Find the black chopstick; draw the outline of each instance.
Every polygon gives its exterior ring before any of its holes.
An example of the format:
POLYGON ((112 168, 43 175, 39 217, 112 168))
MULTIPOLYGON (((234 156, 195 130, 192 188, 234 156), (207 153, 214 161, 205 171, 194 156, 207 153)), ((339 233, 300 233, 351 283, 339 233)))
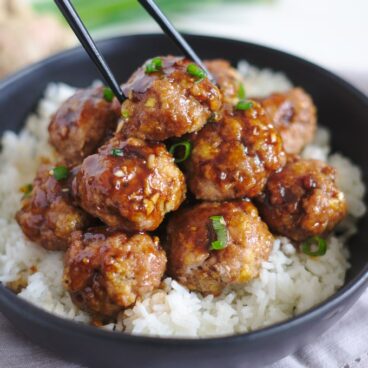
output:
POLYGON ((105 60, 97 48, 97 47, 90 35, 72 4, 69 0, 54 0, 56 4, 67 21, 83 47, 102 75, 106 82, 120 102, 124 102, 125 97, 118 82, 113 75, 105 60))
POLYGON ((175 28, 172 24, 153 0, 138 0, 140 4, 144 7, 147 12, 151 15, 161 28, 181 50, 186 57, 192 60, 202 68, 206 73, 208 77, 212 82, 217 83, 212 75, 207 69, 201 60, 192 48, 175 28))

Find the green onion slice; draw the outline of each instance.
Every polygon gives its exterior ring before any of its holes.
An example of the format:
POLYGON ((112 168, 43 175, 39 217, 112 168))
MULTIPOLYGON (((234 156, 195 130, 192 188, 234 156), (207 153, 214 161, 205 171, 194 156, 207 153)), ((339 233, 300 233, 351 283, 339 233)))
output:
POLYGON ((108 102, 112 102, 113 98, 114 98, 114 94, 112 90, 110 88, 106 87, 103 90, 103 98, 108 102))
POLYGON ((244 101, 246 97, 246 93, 245 88, 242 82, 241 84, 240 82, 239 87, 237 93, 237 95, 239 99, 239 100, 244 101))
POLYGON ((187 160, 190 155, 191 151, 191 142, 187 140, 184 140, 180 142, 174 144, 170 147, 169 152, 174 156, 176 164, 184 161, 187 160), (175 151, 180 147, 184 148, 184 152, 183 156, 178 158, 176 157, 175 156, 175 151))
POLYGON ((31 184, 27 184, 23 186, 20 189, 20 190, 23 194, 23 198, 25 198, 29 197, 33 189, 33 185, 31 184))
POLYGON ((214 123, 218 121, 218 117, 217 113, 211 113, 211 114, 207 121, 209 123, 214 123))
POLYGON ((326 253, 327 249, 327 243, 325 239, 319 236, 313 236, 304 241, 301 245, 302 252, 310 256, 322 256, 326 253))
POLYGON ((65 166, 58 166, 52 169, 52 174, 54 178, 58 181, 63 180, 67 178, 69 174, 69 171, 67 167, 65 166))
POLYGON ((123 150, 118 148, 113 148, 111 151, 111 155, 117 157, 122 157, 123 155, 123 150))
POLYGON ((125 119, 128 119, 129 117, 129 112, 127 110, 123 110, 121 114, 123 115, 121 116, 125 119))
POLYGON ((206 76, 206 74, 204 70, 203 70, 195 64, 193 63, 192 63, 187 66, 187 73, 191 75, 197 79, 199 81, 203 80, 206 76))
POLYGON ((241 110, 245 111, 253 107, 253 103, 250 101, 239 101, 236 105, 236 110, 241 110))
POLYGON ((225 248, 226 248, 228 240, 228 232, 226 227, 226 223, 223 216, 211 216, 210 219, 212 221, 212 225, 217 237, 217 239, 216 240, 211 242, 210 250, 221 250, 225 248))
POLYGON ((160 57, 155 57, 147 64, 145 69, 145 73, 149 74, 160 71, 161 70, 163 65, 162 60, 160 57))

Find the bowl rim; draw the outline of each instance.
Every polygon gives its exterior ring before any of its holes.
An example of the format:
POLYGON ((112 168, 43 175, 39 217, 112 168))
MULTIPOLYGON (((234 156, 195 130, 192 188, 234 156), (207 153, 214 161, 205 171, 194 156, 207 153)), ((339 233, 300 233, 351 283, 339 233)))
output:
MULTIPOLYGON (((333 80, 347 89, 364 103, 368 108, 368 96, 363 92, 341 77, 323 67, 316 64, 304 58, 285 51, 261 44, 251 42, 236 38, 224 37, 205 35, 195 33, 183 32, 182 35, 186 38, 209 40, 215 41, 236 43, 240 45, 245 45, 268 52, 276 53, 295 61, 307 65, 311 68, 316 70, 333 80)), ((48 65, 58 61, 58 60, 73 56, 74 53, 79 53, 83 48, 79 45, 69 48, 24 67, 19 70, 0 80, 0 90, 13 83, 24 76, 48 65)), ((155 39, 158 37, 166 37, 160 33, 128 33, 126 34, 100 39, 96 41, 97 46, 100 48, 111 43, 116 43, 123 39, 138 39, 155 39)))
MULTIPOLYGON (((147 336, 143 335, 134 335, 129 333, 112 331, 106 329, 94 327, 88 324, 60 317, 45 310, 16 295, 0 282, 0 298, 1 304, 6 306, 18 314, 24 314, 27 310, 27 318, 31 318, 34 323, 62 330, 66 329, 76 335, 88 335, 109 340, 126 341, 157 345, 157 344, 190 346, 191 347, 199 347, 221 343, 226 344, 262 339, 264 336, 277 334, 292 327, 297 326, 312 320, 316 317, 335 308, 361 288, 368 286, 368 264, 366 264, 360 272, 354 278, 344 285, 335 293, 321 303, 294 317, 253 331, 229 335, 200 338, 147 336)), ((368 109, 368 96, 340 77, 322 67, 293 54, 270 47, 233 38, 184 33, 183 35, 187 38, 225 42, 229 42, 258 49, 265 52, 274 53, 305 65, 329 78, 353 95, 368 109)), ((24 68, 0 81, 0 95, 10 85, 20 80, 25 76, 35 72, 40 69, 66 58, 70 58, 81 51, 81 46, 77 46, 58 53, 24 68)), ((139 34, 128 34, 111 37, 97 41, 99 47, 110 44, 115 44, 127 39, 138 41, 142 39, 155 39, 164 35, 157 33, 141 33, 139 34)))

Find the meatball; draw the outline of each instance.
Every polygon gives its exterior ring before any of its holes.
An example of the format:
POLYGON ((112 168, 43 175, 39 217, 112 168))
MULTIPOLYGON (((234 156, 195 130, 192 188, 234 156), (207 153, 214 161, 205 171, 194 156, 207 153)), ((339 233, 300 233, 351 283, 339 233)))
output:
POLYGON ((190 208, 179 211, 170 219, 167 230, 168 271, 171 276, 191 290, 200 292, 204 294, 211 294, 218 295, 227 285, 245 283, 258 276, 262 262, 268 259, 274 240, 265 223, 262 222, 254 205, 248 201, 237 201, 235 202, 205 202, 190 208), (228 236, 226 247, 220 250, 211 250, 210 246, 216 237, 211 218, 213 216, 222 216, 227 230, 228 236))
POLYGON ((68 247, 68 243, 72 232, 77 230, 81 230, 89 226, 91 219, 86 213, 74 205, 70 193, 67 180, 57 181, 52 174, 53 166, 49 164, 43 164, 39 169, 33 183, 33 188, 31 193, 23 199, 22 208, 16 213, 16 219, 24 234, 31 240, 39 244, 49 250, 64 250, 68 247))
POLYGON ((257 199, 260 212, 264 220, 272 230, 293 240, 301 241, 311 236, 327 233, 333 229, 337 223, 345 217, 347 208, 344 194, 337 188, 335 180, 335 169, 320 160, 293 160, 286 165, 282 171, 271 175, 268 181, 263 194, 257 199))
POLYGON ((282 145, 281 137, 270 122, 264 111, 259 104, 253 101, 253 106, 245 111, 233 110, 224 114, 223 120, 217 123, 209 123, 199 132, 189 136, 192 146, 192 152, 190 158, 185 162, 188 176, 188 186, 197 199, 212 200, 224 200, 245 197, 253 197, 261 193, 270 173, 279 169, 285 164, 286 158, 282 145))
POLYGON ((73 302, 79 307, 97 316, 112 317, 122 309, 132 306, 136 301, 146 293, 159 287, 166 267, 166 256, 159 244, 159 239, 142 233, 130 236, 116 230, 103 228, 93 228, 84 233, 80 232, 74 232, 70 247, 65 255, 64 282, 65 287, 71 295, 73 302))
POLYGON ((80 205, 90 214, 97 217, 110 226, 118 227, 127 231, 150 231, 156 229, 163 220, 165 213, 176 210, 185 198, 186 189, 184 176, 174 163, 173 158, 167 151, 164 145, 156 142, 148 142, 135 138, 124 140, 119 136, 115 136, 105 145, 100 148, 98 153, 87 157, 83 162, 79 172, 73 182, 73 192, 80 205))
POLYGON ((313 139, 316 128, 316 108, 310 96, 302 88, 295 88, 283 93, 275 93, 268 97, 259 100, 282 137, 284 144, 285 151, 290 154, 297 154, 313 139))
POLYGON ((243 78, 239 72, 234 68, 231 65, 228 61, 221 59, 217 59, 213 60, 209 60, 205 61, 205 65, 215 78, 220 89, 223 95, 223 99, 225 103, 234 104, 239 100, 239 92, 243 88, 244 84, 243 78))
POLYGON ((123 119, 120 126, 122 132, 127 138, 131 136, 151 140, 165 140, 171 137, 176 137, 201 129, 208 119, 213 119, 221 108, 221 95, 217 87, 206 78, 197 78, 186 71, 191 62, 183 58, 175 57, 162 57, 150 60, 136 71, 123 87, 123 91, 128 98, 122 105, 122 113, 123 119), (157 72, 146 73, 153 60, 160 60, 162 65, 157 72))
POLYGON ((117 123, 120 116, 120 105, 116 97, 110 102, 104 98, 104 87, 100 86, 77 91, 74 95, 64 102, 54 115, 51 120, 49 127, 49 140, 59 154, 61 158, 71 165, 76 165, 81 163, 85 157, 95 152, 100 145, 109 137, 111 137, 117 126, 117 123))

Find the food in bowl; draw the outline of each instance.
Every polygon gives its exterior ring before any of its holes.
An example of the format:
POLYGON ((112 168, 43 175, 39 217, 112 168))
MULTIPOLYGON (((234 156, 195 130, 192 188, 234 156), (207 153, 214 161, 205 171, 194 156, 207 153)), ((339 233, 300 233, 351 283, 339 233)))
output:
MULTIPOLYGON (((121 117, 116 115, 116 101, 109 90, 97 85, 90 88, 99 90, 80 105, 74 88, 60 84, 49 85, 35 115, 31 115, 20 135, 8 131, 3 138, 1 177, 1 247, 0 280, 24 298, 57 315, 114 330, 146 335, 203 337, 225 335, 250 331, 290 318, 325 300, 343 285, 348 263, 347 239, 355 230, 355 222, 365 211, 362 199, 364 191, 359 169, 340 154, 329 154, 328 132, 323 128, 316 128, 315 106, 305 90, 294 93, 293 87, 283 74, 257 69, 241 61, 237 71, 225 61, 211 61, 206 63, 218 80, 216 87, 197 66, 180 58, 158 57, 146 62, 123 87, 128 98, 121 107, 121 117), (111 120, 96 138, 93 129, 96 120, 75 111, 89 110, 89 98, 98 99, 100 105, 111 109, 116 131, 111 133, 111 120), (75 129, 71 139, 55 140, 47 133, 50 125, 50 135, 69 127, 75 129), (85 152, 76 147, 81 141, 98 145, 85 152)), ((79 91, 78 95, 89 96, 87 92, 79 91)))

